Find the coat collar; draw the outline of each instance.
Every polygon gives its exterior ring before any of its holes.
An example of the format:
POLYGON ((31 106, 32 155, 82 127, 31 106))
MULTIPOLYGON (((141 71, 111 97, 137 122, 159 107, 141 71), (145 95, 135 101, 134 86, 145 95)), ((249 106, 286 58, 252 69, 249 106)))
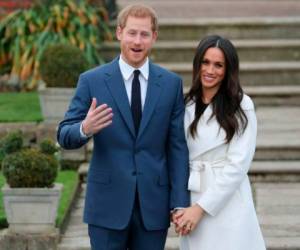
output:
POLYGON ((120 56, 119 59, 119 64, 120 70, 124 79, 127 80, 129 80, 130 76, 133 74, 134 70, 139 69, 141 73, 141 74, 146 81, 148 81, 149 75, 149 59, 147 58, 145 62, 141 67, 137 68, 132 67, 132 66, 125 62, 122 58, 122 56, 120 56))
POLYGON ((191 123, 194 119, 195 115, 195 103, 191 104, 188 104, 186 108, 185 119, 185 126, 187 143, 189 148, 190 160, 196 159, 205 153, 214 148, 218 146, 226 143, 226 136, 225 132, 219 125, 215 117, 210 118, 213 112, 211 104, 207 107, 199 121, 197 128, 197 134, 195 138, 192 138, 188 132, 188 128, 191 123))
POLYGON ((110 64, 105 73, 106 76, 105 81, 108 88, 117 105, 118 108, 129 130, 134 137, 140 137, 149 122, 161 92, 161 77, 162 75, 159 69, 149 60, 149 74, 147 90, 143 113, 138 135, 136 136, 133 121, 131 111, 124 83, 120 69, 118 61, 120 57, 116 57, 110 64))

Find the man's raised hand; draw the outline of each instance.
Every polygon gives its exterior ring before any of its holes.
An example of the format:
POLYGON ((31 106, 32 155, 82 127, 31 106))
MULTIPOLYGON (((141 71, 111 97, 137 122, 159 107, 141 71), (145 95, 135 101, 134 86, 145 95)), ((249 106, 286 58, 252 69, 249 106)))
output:
POLYGON ((82 127, 83 133, 86 135, 92 135, 98 132, 102 129, 108 126, 112 123, 112 118, 113 116, 112 109, 105 104, 99 105, 101 106, 96 107, 97 103, 97 102, 96 98, 93 98, 92 101, 91 105, 85 119, 83 120, 82 127))

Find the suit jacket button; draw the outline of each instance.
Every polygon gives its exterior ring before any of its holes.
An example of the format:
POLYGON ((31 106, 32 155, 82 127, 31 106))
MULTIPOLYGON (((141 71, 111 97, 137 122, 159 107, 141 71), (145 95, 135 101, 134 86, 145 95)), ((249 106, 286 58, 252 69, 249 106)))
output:
POLYGON ((135 171, 133 171, 132 174, 134 176, 136 176, 137 172, 135 171))

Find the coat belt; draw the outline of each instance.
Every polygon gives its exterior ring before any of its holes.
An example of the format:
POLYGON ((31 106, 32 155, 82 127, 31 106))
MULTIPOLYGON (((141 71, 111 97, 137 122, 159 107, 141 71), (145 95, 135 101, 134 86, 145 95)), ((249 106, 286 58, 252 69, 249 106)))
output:
POLYGON ((225 159, 221 159, 219 160, 213 161, 209 161, 193 160, 189 162, 190 173, 188 185, 188 190, 196 192, 200 192, 201 190, 201 173, 209 168, 221 168, 225 166, 226 160, 225 159))

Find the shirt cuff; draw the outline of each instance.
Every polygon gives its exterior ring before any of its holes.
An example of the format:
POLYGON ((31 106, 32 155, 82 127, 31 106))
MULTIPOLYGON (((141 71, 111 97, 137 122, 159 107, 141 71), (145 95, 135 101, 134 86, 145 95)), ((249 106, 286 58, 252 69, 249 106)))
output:
POLYGON ((80 134, 82 139, 86 139, 92 137, 92 134, 86 135, 83 131, 83 122, 81 122, 80 127, 80 134))
POLYGON ((171 209, 171 213, 173 213, 177 211, 178 210, 184 209, 186 207, 178 207, 174 208, 172 211, 171 209))

